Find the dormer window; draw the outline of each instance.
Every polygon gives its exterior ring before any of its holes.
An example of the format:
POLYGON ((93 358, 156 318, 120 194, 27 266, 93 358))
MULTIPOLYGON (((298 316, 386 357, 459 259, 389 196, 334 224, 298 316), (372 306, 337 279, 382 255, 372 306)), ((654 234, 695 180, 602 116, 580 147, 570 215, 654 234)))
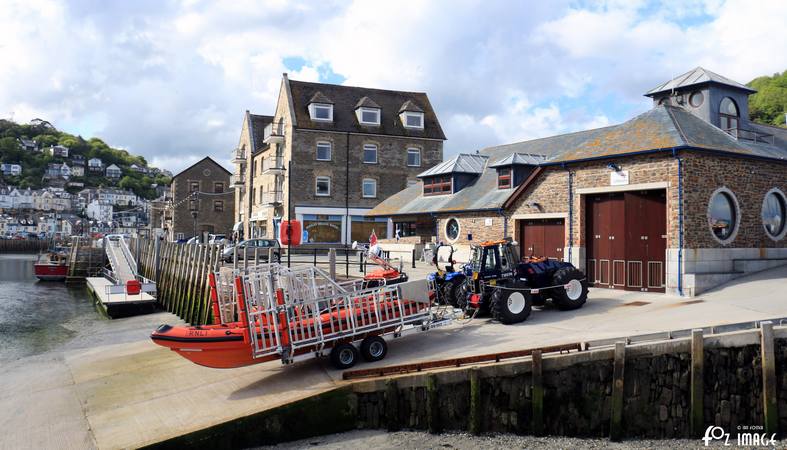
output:
POLYGON ((443 175, 441 176, 430 177, 424 179, 423 192, 425 197, 426 196, 448 194, 452 193, 452 177, 449 175, 443 175))
POLYGON ((316 121, 329 122, 333 122, 333 105, 324 103, 313 103, 309 104, 311 120, 316 121))
POLYGON ((369 125, 380 126, 380 109, 378 108, 361 107, 361 108, 356 109, 356 112, 359 123, 363 125, 369 125))
POLYGON ((423 113, 417 112, 406 111, 400 114, 402 123, 405 128, 420 129, 424 129, 424 120, 423 113))
POLYGON ((512 184, 512 167, 507 167, 505 168, 498 168, 498 189, 507 189, 511 188, 512 184))

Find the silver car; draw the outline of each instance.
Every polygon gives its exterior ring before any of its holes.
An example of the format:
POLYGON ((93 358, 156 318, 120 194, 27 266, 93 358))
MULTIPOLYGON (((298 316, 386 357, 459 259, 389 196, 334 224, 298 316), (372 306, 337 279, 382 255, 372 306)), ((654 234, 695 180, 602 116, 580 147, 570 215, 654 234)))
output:
POLYGON ((273 248, 273 254, 274 260, 278 260, 280 256, 280 246, 277 240, 273 239, 256 239, 245 240, 234 246, 229 246, 224 250, 222 255, 225 262, 232 262, 235 254, 235 249, 237 246, 237 256, 239 260, 244 259, 254 259, 256 250, 258 259, 267 262, 269 255, 269 249, 273 248))

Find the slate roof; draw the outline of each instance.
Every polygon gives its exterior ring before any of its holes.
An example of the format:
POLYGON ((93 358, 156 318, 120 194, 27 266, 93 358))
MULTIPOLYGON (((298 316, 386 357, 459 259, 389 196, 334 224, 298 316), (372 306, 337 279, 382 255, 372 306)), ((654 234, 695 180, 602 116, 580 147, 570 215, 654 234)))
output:
POLYGON ((249 113, 250 123, 249 122, 250 134, 252 138, 252 145, 254 146, 252 153, 256 152, 265 146, 263 142, 264 134, 264 128, 273 121, 273 117, 266 115, 259 115, 249 113))
POLYGON ((479 174, 483 172, 488 158, 488 156, 477 154, 460 154, 435 166, 417 175, 419 178, 452 173, 462 173, 479 174))
POLYGON ((404 136, 444 140, 446 139, 435 112, 425 93, 386 90, 298 81, 287 79, 292 97, 296 128, 305 129, 404 136), (355 112, 356 105, 364 96, 381 107, 381 122, 379 126, 364 126, 359 124, 355 112), (405 128, 398 116, 400 110, 408 100, 424 111, 424 129, 405 128), (308 106, 318 94, 328 100, 319 100, 320 103, 334 103, 333 122, 316 122, 311 120, 308 106))
POLYGON ((503 167, 519 165, 537 165, 547 160, 544 155, 521 153, 512 153, 512 154, 504 158, 489 166, 491 168, 503 167))
POLYGON ((648 91, 644 96, 652 96, 659 93, 672 90, 711 82, 730 86, 747 91, 751 93, 757 92, 756 90, 708 70, 701 67, 697 67, 648 91))
POLYGON ((356 109, 361 107, 374 108, 380 108, 380 106, 368 97, 364 96, 356 103, 355 107, 356 109))
MULTIPOLYGON (((759 132, 773 134, 774 143, 755 142, 736 138, 679 107, 658 106, 623 123, 607 127, 486 148, 480 151, 480 156, 489 157, 480 177, 471 185, 454 194, 423 197, 421 183, 411 186, 380 203, 368 214, 374 216, 386 216, 425 213, 501 209, 517 188, 498 190, 496 168, 517 159, 517 154, 537 155, 533 159, 544 158, 537 165, 541 167, 598 159, 620 157, 644 153, 668 152, 677 149, 687 151, 702 150, 748 157, 787 160, 787 129, 772 127, 746 122, 741 125, 759 132)), ((453 158, 418 176, 423 175, 457 159, 453 158)))
POLYGON ((423 109, 408 99, 401 107, 398 112, 406 112, 404 111, 413 112, 423 112, 423 109))

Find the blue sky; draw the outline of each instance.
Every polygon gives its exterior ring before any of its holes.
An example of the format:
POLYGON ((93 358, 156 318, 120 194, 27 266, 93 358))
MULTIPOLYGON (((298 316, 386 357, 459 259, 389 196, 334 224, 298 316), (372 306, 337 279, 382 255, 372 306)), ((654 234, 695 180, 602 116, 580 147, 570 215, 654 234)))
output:
POLYGON ((488 146, 619 123, 651 107, 643 92, 672 77, 700 65, 741 82, 787 69, 787 1, 696 0, 520 1, 445 0, 441 1, 252 1, 215 2, 206 0, 124 1, 5 0, 0 11, 0 59, 12 63, 0 66, 0 117, 24 122, 40 116, 69 132, 101 137, 111 144, 144 156, 154 165, 176 171, 209 154, 229 167, 230 150, 237 145, 244 110, 266 115, 273 112, 283 71, 293 79, 427 92, 447 135, 446 156, 488 146))

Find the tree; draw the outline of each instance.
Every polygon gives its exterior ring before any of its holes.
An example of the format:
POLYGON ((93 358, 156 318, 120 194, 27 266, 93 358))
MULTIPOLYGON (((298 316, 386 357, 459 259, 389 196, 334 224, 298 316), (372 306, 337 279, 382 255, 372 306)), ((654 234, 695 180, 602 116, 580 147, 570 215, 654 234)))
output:
POLYGON ((752 120, 756 122, 770 125, 785 126, 785 115, 787 112, 787 69, 782 74, 777 73, 770 77, 767 76, 759 77, 751 81, 748 85, 759 92, 749 96, 749 111, 752 120))

